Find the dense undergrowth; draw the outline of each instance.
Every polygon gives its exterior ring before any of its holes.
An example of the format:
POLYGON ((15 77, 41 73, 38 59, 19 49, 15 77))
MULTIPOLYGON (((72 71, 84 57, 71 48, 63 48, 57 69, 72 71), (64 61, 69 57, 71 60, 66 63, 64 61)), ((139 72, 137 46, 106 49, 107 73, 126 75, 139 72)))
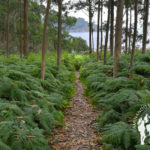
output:
POLYGON ((19 60, 18 56, 12 55, 7 59, 1 56, 0 59, 0 150, 47 150, 51 148, 48 145, 48 138, 50 133, 55 126, 63 125, 63 118, 64 120, 63 110, 69 106, 69 101, 72 96, 74 92, 74 85, 73 83, 75 78, 74 76, 75 66, 78 70, 80 65, 82 61, 79 55, 71 54, 64 53, 62 57, 62 62, 61 69, 58 73, 56 66, 56 57, 54 53, 50 53, 46 55, 46 71, 45 80, 41 80, 40 78, 41 54, 31 54, 25 59, 19 60))
POLYGON ((121 67, 117 75, 117 79, 113 79, 112 74, 113 76, 113 59, 109 58, 107 66, 96 62, 96 60, 91 58, 89 62, 82 66, 80 72, 81 76, 80 77, 83 82, 87 85, 87 90, 86 88, 85 94, 91 97, 93 105, 95 105, 100 112, 98 120, 98 129, 101 134, 102 138, 100 142, 102 144, 103 150, 150 150, 150 137, 148 132, 146 132, 147 137, 145 141, 146 145, 140 145, 140 135, 137 129, 137 126, 133 123, 137 122, 139 117, 143 117, 148 113, 150 116, 150 107, 145 107, 138 115, 138 111, 144 106, 148 106, 150 103, 150 54, 142 55, 137 53, 135 57, 134 71, 133 80, 129 80, 129 64, 130 56, 122 56, 121 61, 121 67))
POLYGON ((7 59, 1 56, 0 59, 0 150, 49 150, 48 139, 51 132, 56 126, 63 126, 63 118, 64 120, 63 110, 69 107, 69 102, 74 92, 74 71, 80 69, 80 78, 87 86, 85 94, 91 97, 93 105, 100 111, 98 122, 98 132, 101 133, 102 140, 100 142, 104 150, 150 150, 150 140, 149 133, 146 132, 147 137, 145 141, 146 145, 140 145, 140 135, 137 129, 137 125, 133 125, 138 119, 138 117, 145 117, 146 114, 150 114, 150 108, 146 107, 138 114, 139 110, 144 106, 148 106, 150 102, 150 54, 142 55, 137 53, 135 56, 134 71, 133 80, 129 80, 129 68, 130 56, 123 55, 121 59, 121 66, 116 79, 113 79, 113 59, 108 57, 108 63, 105 65, 96 62, 95 56, 90 58, 85 55, 80 55, 64 53, 62 57, 62 62, 61 69, 58 73, 56 65, 56 57, 54 53, 48 53, 46 56, 46 73, 45 80, 40 80, 41 54, 31 54, 25 59, 19 60, 18 56, 12 55, 7 59))

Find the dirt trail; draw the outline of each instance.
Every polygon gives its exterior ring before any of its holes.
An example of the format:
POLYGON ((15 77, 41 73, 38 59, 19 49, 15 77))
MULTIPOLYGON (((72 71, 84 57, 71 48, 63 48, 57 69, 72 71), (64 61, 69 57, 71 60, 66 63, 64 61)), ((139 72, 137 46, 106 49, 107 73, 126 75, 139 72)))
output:
POLYGON ((77 79, 75 83, 76 88, 76 92, 72 99, 71 104, 71 108, 66 111, 65 127, 63 128, 56 129, 56 130, 54 133, 53 141, 52 139, 50 145, 54 150, 100 150, 100 149, 97 142, 98 140, 95 134, 94 135, 95 125, 95 120, 97 117, 97 113, 93 111, 91 106, 90 105, 88 100, 83 95, 85 87, 82 84, 79 80, 78 81, 79 75, 77 71, 75 74, 77 79))

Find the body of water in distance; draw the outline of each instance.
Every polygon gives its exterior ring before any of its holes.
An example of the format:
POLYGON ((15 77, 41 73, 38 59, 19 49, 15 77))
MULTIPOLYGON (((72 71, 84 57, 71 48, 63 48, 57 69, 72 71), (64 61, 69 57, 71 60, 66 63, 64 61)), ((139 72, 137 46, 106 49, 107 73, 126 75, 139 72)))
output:
MULTIPOLYGON (((80 37, 86 41, 88 46, 89 46, 89 32, 70 32, 69 34, 74 37, 80 37)), ((96 50, 97 44, 97 32, 93 32, 94 46, 94 50, 96 50)), ((136 46, 137 48, 141 48, 142 46, 142 40, 141 40, 137 42, 136 46)), ((103 46, 105 43, 105 32, 103 32, 103 46)), ((108 37, 108 48, 110 44, 110 37, 108 37)), ((148 45, 147 43, 147 48, 150 49, 150 42, 148 45)), ((122 45, 124 48, 124 43, 122 45)), ((148 37, 150 38, 150 34, 148 37)), ((101 34, 100 37, 101 39, 101 34)))

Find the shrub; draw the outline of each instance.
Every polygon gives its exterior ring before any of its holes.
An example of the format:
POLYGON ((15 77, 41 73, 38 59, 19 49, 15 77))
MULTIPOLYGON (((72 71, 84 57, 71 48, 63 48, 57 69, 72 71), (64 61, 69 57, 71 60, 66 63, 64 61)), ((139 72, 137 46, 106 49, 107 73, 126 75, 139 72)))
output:
MULTIPOLYGON (((98 126, 98 130, 102 135, 102 144, 104 150, 136 150, 149 149, 149 145, 140 146, 140 136, 138 131, 132 127, 133 125, 133 121, 137 113, 143 105, 147 105, 150 104, 150 87, 149 78, 150 74, 149 71, 150 55, 148 54, 144 55, 136 54, 135 57, 133 80, 129 80, 129 63, 130 57, 125 55, 121 56, 121 64, 117 74, 117 78, 112 78, 113 68, 113 59, 111 58, 108 59, 108 64, 106 65, 101 64, 92 58, 89 62, 83 65, 80 70, 80 79, 88 86, 84 93, 92 99, 92 104, 95 105, 100 112, 99 116, 97 120, 98 126)), ((147 108, 140 116, 144 117, 144 115, 150 113, 147 108)), ((146 141, 150 139, 148 138, 146 141)))
POLYGON ((74 91, 74 87, 73 83, 74 79, 73 70, 73 66, 68 65, 71 61, 63 64, 59 73, 57 70, 56 63, 56 57, 48 54, 46 56, 46 73, 45 80, 40 80, 40 64, 41 58, 40 54, 29 54, 28 58, 20 60, 15 56, 11 56, 7 59, 0 57, 1 61, 0 62, 0 116, 0 149, 7 150, 48 150, 50 149, 46 135, 51 133, 55 126, 65 125, 63 123, 64 116, 62 111, 69 106, 69 101, 74 91))

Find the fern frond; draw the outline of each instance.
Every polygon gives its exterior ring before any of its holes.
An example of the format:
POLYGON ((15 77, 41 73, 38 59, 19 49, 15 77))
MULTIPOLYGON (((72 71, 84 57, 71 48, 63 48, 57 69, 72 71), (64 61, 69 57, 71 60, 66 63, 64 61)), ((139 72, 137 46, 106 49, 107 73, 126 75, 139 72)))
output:
POLYGON ((1 141, 0 142, 0 150, 12 150, 10 147, 1 141))
POLYGON ((137 145, 136 148, 136 150, 150 150, 150 146, 148 145, 137 145))

